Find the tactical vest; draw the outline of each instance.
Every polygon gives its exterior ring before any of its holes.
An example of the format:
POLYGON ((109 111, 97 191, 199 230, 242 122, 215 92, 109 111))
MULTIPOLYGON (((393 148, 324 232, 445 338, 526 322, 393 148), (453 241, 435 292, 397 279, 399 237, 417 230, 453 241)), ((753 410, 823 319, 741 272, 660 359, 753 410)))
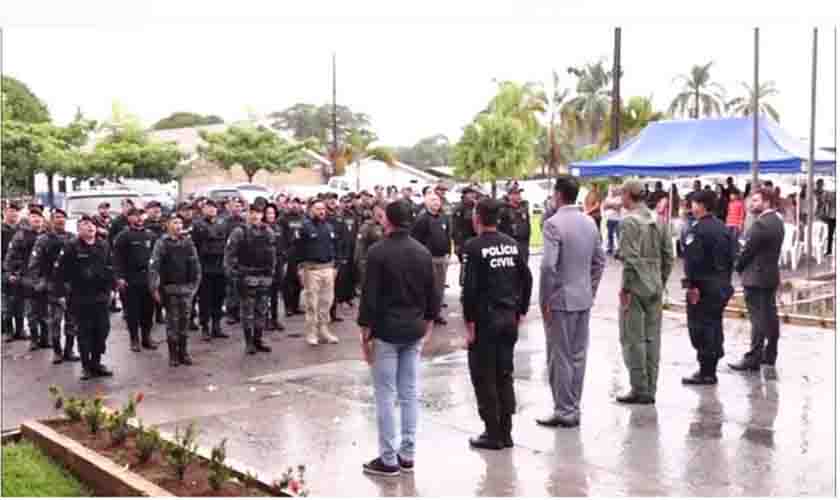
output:
MULTIPOLYGON (((126 262, 128 269, 125 271, 136 273, 143 273, 148 270, 148 266, 151 256, 155 239, 154 233, 146 229, 139 232, 130 228, 129 231, 135 233, 129 243, 127 250, 126 262)), ((132 233, 126 233, 125 238, 132 233)))
POLYGON ((109 289, 114 279, 113 270, 106 262, 107 258, 107 249, 101 241, 97 240, 94 245, 88 245, 77 238, 73 243, 75 247, 80 283, 74 283, 73 290, 80 295, 91 295, 103 290, 109 289))
POLYGON ((183 285, 193 283, 196 278, 194 270, 193 255, 191 245, 184 243, 184 240, 178 241, 179 240, 166 239, 161 265, 161 279, 163 285, 183 285))
POLYGON ((207 222, 208 230, 208 236, 204 251, 205 255, 222 256, 223 257, 228 236, 226 224, 220 223, 217 218, 213 223, 207 222))
POLYGON ((270 233, 265 227, 261 230, 255 230, 254 227, 249 225, 244 228, 244 239, 240 243, 238 250, 238 260, 241 267, 263 270, 271 270, 273 254, 275 250, 271 243, 270 233))

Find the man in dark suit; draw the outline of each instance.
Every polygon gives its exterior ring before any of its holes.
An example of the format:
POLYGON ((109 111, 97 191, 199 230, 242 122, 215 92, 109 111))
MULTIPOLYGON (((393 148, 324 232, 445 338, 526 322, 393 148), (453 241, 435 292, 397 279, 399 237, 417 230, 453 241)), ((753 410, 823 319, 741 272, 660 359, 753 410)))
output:
POLYGON ((784 223, 774 209, 774 192, 768 188, 761 188, 751 195, 751 210, 756 219, 747 233, 745 246, 736 264, 736 269, 741 275, 745 293, 745 299, 751 321, 751 348, 739 363, 728 365, 733 369, 739 371, 757 371, 761 364, 775 366, 779 336, 779 324, 776 305, 776 291, 780 283, 779 257, 784 237, 784 223))

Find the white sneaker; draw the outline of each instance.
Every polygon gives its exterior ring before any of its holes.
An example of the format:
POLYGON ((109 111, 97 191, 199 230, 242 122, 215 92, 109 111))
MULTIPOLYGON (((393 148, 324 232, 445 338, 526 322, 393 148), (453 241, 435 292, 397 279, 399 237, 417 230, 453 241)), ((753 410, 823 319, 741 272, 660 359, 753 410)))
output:
POLYGON ((319 341, 317 337, 313 335, 307 335, 306 338, 306 343, 310 345, 315 346, 319 345, 319 341))
POLYGON ((337 337, 330 333, 326 333, 321 336, 321 338, 330 344, 337 344, 339 343, 339 339, 337 337))

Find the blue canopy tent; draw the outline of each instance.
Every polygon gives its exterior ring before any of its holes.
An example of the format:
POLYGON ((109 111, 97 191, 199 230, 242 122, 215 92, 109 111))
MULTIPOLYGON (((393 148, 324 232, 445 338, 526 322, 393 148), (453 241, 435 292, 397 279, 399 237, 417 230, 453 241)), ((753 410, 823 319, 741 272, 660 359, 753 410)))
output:
MULTIPOLYGON (((720 173, 735 174, 745 174, 751 171, 753 152, 753 117, 661 121, 650 124, 636 137, 618 149, 592 161, 573 162, 570 166, 571 175, 586 177, 591 176, 652 176, 659 177, 682 176, 695 176, 720 173)), ((759 171, 763 173, 799 174, 804 172, 808 156, 808 144, 792 137, 774 122, 761 116, 759 120, 759 171)), ((824 174, 833 174, 835 170, 835 155, 818 149, 815 153, 815 171, 824 174)))

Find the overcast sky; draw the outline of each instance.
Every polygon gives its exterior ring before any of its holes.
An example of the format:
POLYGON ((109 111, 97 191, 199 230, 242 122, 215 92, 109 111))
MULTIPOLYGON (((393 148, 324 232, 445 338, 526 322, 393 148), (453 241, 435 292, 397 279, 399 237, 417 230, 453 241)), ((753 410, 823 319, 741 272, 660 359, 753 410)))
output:
MULTIPOLYGON (((339 8, 338 14, 352 17, 341 20, 329 18, 311 2, 295 11, 297 18, 281 18, 279 13, 260 14, 241 9, 227 13, 218 6, 203 18, 189 18, 190 12, 199 12, 199 2, 172 2, 175 18, 149 17, 147 10, 105 12, 101 17, 86 17, 74 11, 63 17, 54 15, 43 23, 36 6, 25 7, 19 19, 3 22, 3 72, 24 81, 47 104, 56 122, 70 121, 78 104, 90 118, 106 118, 115 98, 148 125, 177 110, 219 115, 228 121, 246 117, 248 107, 262 113, 280 110, 297 102, 324 103, 331 101, 331 53, 336 50, 338 62, 338 102, 369 114, 382 143, 407 146, 426 136, 441 132, 457 139, 463 127, 494 93, 493 79, 550 81, 551 69, 560 71, 562 86, 574 87, 575 81, 564 68, 612 56, 612 22, 598 19, 570 22, 555 14, 506 16, 513 7, 494 4, 484 17, 466 18, 472 11, 455 8, 451 18, 427 17, 413 20, 401 12, 372 10, 366 18, 364 9, 339 8)), ((669 21, 622 20, 622 96, 652 95, 658 108, 665 108, 679 89, 671 81, 693 65, 713 61, 712 78, 726 87, 732 97, 740 93, 739 81, 753 81, 753 33, 748 24, 675 24, 669 21)), ((797 137, 809 134, 811 31, 807 25, 769 25, 761 30, 761 80, 774 80, 781 94, 771 101, 781 115, 782 125, 797 137)), ((819 44, 817 138, 821 147, 833 143, 835 116, 835 35, 831 29, 821 29, 819 44)))

